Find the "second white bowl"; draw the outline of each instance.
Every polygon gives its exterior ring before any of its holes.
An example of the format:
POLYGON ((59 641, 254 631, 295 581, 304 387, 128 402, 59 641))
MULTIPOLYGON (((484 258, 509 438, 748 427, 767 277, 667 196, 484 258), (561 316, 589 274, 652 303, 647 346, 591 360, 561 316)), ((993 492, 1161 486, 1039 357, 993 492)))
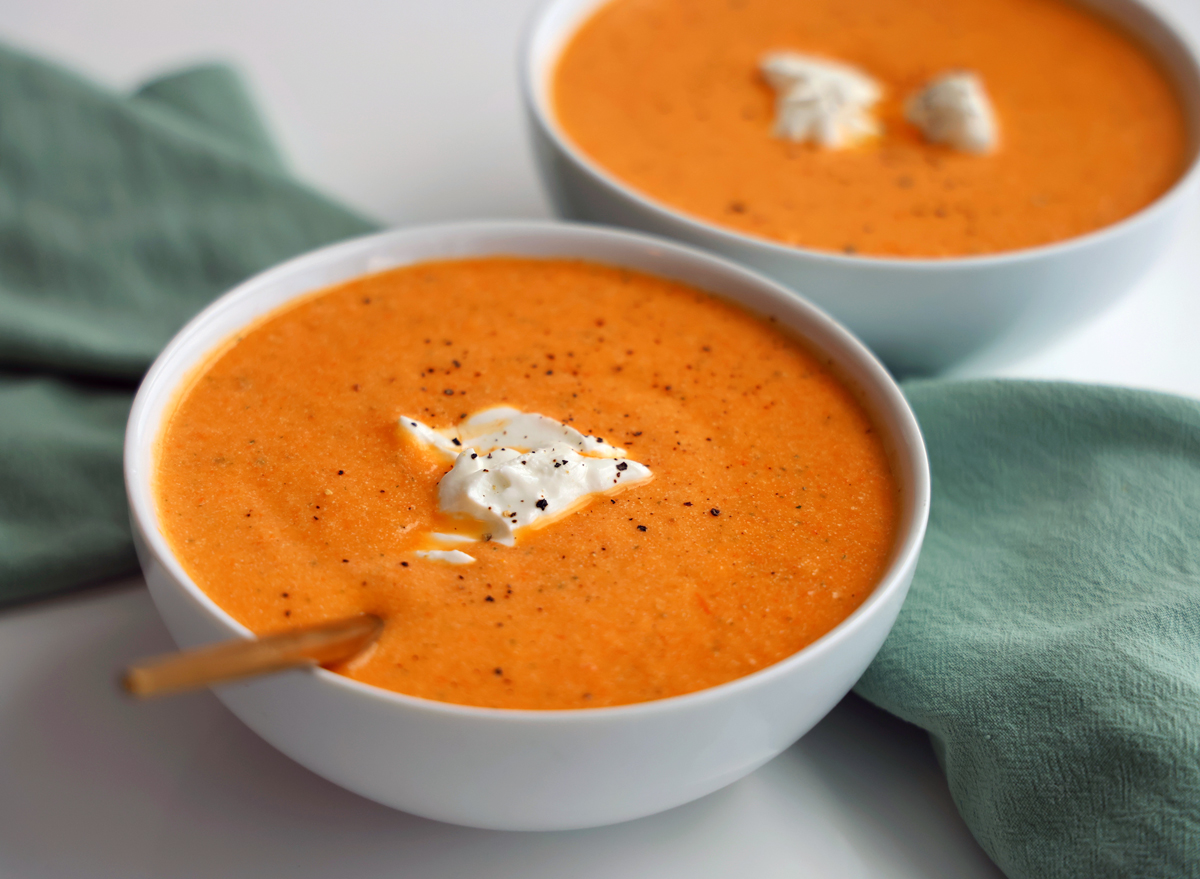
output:
POLYGON ((999 363, 1032 350, 1113 303, 1147 271, 1172 237, 1182 210, 1200 182, 1200 62, 1180 30, 1140 0, 1081 0, 1140 39, 1158 58, 1176 86, 1186 113, 1190 136, 1189 169, 1168 193, 1130 218, 1087 235, 1046 246, 988 256, 938 259, 908 259, 847 256, 793 247, 746 235, 699 219, 648 198, 608 173, 574 146, 556 123, 550 98, 551 77, 564 46, 587 17, 607 0, 546 0, 528 31, 522 51, 522 89, 540 172, 561 216, 633 228, 686 242, 750 266, 806 296, 849 327, 898 373, 938 373, 972 355, 999 363))

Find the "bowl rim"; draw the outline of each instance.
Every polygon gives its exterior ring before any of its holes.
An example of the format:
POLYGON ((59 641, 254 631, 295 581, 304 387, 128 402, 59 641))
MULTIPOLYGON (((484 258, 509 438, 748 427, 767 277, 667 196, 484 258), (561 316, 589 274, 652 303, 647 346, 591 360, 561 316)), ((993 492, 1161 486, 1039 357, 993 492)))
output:
MULTIPOLYGON (((1019 264, 1100 246, 1158 221, 1161 215, 1173 210, 1200 185, 1200 104, 1188 103, 1177 79, 1169 70, 1161 70, 1172 84, 1185 118, 1190 159, 1171 187, 1148 204, 1118 221, 1069 238, 1023 248, 976 255, 953 255, 944 257, 853 255, 797 246, 733 229, 693 215, 652 198, 620 180, 581 151, 559 127, 551 107, 547 106, 554 63, 541 72, 534 54, 552 13, 558 8, 581 0, 540 0, 526 22, 518 47, 519 88, 527 112, 541 133, 585 175, 659 221, 680 225, 696 240, 707 238, 727 247, 751 248, 775 258, 808 260, 825 266, 942 272, 1019 264)), ((1149 18, 1175 45, 1187 65, 1187 74, 1200 95, 1200 50, 1181 26, 1168 14, 1140 0, 1080 0, 1093 13, 1112 22, 1112 16, 1094 6, 1098 3, 1124 4, 1149 18)), ((591 13, 616 0, 582 0, 591 3, 588 12, 574 23, 566 38, 574 34, 591 13)), ((1163 67, 1162 53, 1133 33, 1134 40, 1163 67)), ((1114 20, 1115 26, 1128 35, 1131 29, 1114 20)), ((561 58, 562 46, 552 61, 561 58)))
MULTIPOLYGON (((186 573, 158 527, 152 483, 154 451, 162 426, 162 410, 152 419, 150 409, 161 399, 166 406, 190 375, 222 342, 208 344, 198 356, 181 353, 210 323, 253 302, 261 289, 287 277, 300 275, 358 253, 368 257, 372 251, 422 236, 513 234, 535 241, 553 235, 579 242, 573 258, 602 260, 587 253, 588 243, 606 241, 626 250, 655 251, 733 276, 738 283, 779 298, 804 312, 804 323, 828 340, 820 345, 805 333, 789 329, 833 362, 835 370, 856 364, 867 378, 856 396, 860 398, 873 386, 879 394, 876 416, 890 412, 887 432, 894 448, 893 468, 907 460, 913 484, 902 486, 901 521, 910 516, 907 532, 899 534, 891 562, 863 603, 826 634, 780 661, 739 678, 693 692, 641 702, 591 708, 529 709, 495 708, 437 701, 360 682, 320 667, 298 670, 319 681, 393 706, 451 716, 545 723, 603 722, 613 718, 655 715, 728 697, 790 673, 794 667, 813 660, 855 634, 897 589, 907 588, 906 574, 915 568, 929 517, 931 482, 927 452, 917 419, 891 374, 861 341, 816 305, 766 277, 729 260, 656 236, 590 224, 549 221, 492 220, 432 224, 393 229, 348 239, 298 255, 245 280, 218 297, 181 328, 154 361, 138 389, 128 419, 123 454, 123 472, 132 524, 154 560, 163 566, 173 584, 233 637, 252 638, 253 634, 212 600, 186 573), (139 466, 145 455, 152 466, 139 466)), ((473 244, 466 250, 424 255, 402 265, 443 258, 469 258, 502 252, 473 244)), ((238 324, 243 327, 297 299, 329 287, 319 285, 296 293, 238 324)), ((707 291, 755 313, 729 293, 707 291)), ((239 330, 226 332, 225 340, 239 330)))

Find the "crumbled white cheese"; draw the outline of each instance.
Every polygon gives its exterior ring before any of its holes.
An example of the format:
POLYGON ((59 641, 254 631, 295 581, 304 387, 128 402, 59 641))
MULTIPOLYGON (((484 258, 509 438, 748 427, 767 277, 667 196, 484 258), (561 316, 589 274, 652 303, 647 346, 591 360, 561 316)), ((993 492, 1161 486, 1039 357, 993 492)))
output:
POLYGON ((415 556, 435 561, 440 561, 451 564, 469 564, 473 563, 477 560, 467 553, 457 550, 419 550, 414 552, 415 556))
POLYGON ((846 147, 878 134, 881 126, 871 111, 882 96, 882 88, 874 79, 850 65, 789 51, 768 53, 760 62, 760 71, 776 94, 775 135, 796 142, 812 142, 827 148, 846 147))
POLYGON ((997 143, 997 126, 993 108, 979 76, 971 72, 957 71, 941 75, 928 83, 906 102, 906 118, 920 129, 928 141, 947 145, 962 151, 982 153, 992 150, 997 143))
MULTIPOLYGON (((653 477, 646 466, 628 459, 624 450, 542 415, 522 412, 508 407, 499 407, 480 412, 452 428, 434 429, 411 417, 403 416, 398 423, 419 443, 454 464, 438 484, 439 506, 443 513, 469 519, 482 540, 514 546, 516 532, 522 528, 543 526, 584 506, 592 496, 615 493, 653 477)), ((426 536, 430 543, 443 546, 475 541, 474 536, 436 531, 426 536)), ((453 553, 471 560, 467 553, 424 550, 419 556, 451 562, 453 553)))

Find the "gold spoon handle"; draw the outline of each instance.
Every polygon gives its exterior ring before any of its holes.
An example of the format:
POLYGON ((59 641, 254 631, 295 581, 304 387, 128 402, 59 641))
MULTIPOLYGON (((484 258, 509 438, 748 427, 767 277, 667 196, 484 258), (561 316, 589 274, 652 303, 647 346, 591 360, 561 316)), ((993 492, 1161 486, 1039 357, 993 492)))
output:
POLYGON ((153 697, 297 667, 331 663, 348 659, 365 649, 377 639, 384 625, 380 618, 372 615, 359 616, 287 631, 251 640, 237 640, 188 651, 149 658, 130 666, 121 677, 123 689, 139 697, 153 697))

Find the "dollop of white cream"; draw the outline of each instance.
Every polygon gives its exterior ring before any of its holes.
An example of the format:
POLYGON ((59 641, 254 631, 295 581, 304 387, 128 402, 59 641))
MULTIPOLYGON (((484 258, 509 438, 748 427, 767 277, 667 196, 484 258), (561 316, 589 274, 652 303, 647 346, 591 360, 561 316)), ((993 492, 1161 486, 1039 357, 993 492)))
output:
POLYGON ((871 111, 882 96, 883 90, 875 80, 853 66, 790 51, 768 53, 760 62, 760 72, 776 93, 775 135, 795 142, 812 142, 827 148, 847 147, 878 134, 881 126, 871 111))
POLYGON ((979 75, 966 71, 953 71, 933 79, 906 101, 906 118, 921 130, 926 140, 947 145, 961 151, 983 153, 993 150, 997 142, 997 125, 994 110, 979 75))
POLYGON ((644 465, 624 458, 600 458, 581 455, 567 445, 558 443, 526 452, 501 447, 488 453, 459 454, 453 468, 439 482, 439 504, 445 513, 469 517, 483 523, 492 540, 510 546, 515 544, 515 532, 520 528, 539 525, 542 520, 557 518, 576 509, 582 499, 648 480, 652 474, 644 465))
POLYGON ((402 417, 399 423, 414 439, 436 451, 447 460, 453 461, 468 447, 477 452, 490 452, 501 447, 529 451, 557 444, 564 444, 581 453, 595 457, 622 457, 626 452, 596 437, 586 436, 573 428, 546 416, 523 412, 511 407, 494 407, 476 413, 457 425, 439 429, 431 428, 414 418, 402 417))
MULTIPOLYGON (((624 450, 540 414, 522 412, 507 406, 481 411, 454 427, 434 429, 411 417, 403 416, 398 423, 415 441, 454 465, 438 484, 439 506, 443 513, 472 520, 482 540, 513 546, 518 529, 541 527, 584 506, 593 496, 611 494, 653 478, 647 466, 627 458, 624 450)), ((425 536, 432 544, 443 546, 475 541, 474 537, 455 533, 435 532, 425 536)), ((420 557, 462 563, 458 556, 474 561, 466 552, 434 549, 419 552, 420 557)))

